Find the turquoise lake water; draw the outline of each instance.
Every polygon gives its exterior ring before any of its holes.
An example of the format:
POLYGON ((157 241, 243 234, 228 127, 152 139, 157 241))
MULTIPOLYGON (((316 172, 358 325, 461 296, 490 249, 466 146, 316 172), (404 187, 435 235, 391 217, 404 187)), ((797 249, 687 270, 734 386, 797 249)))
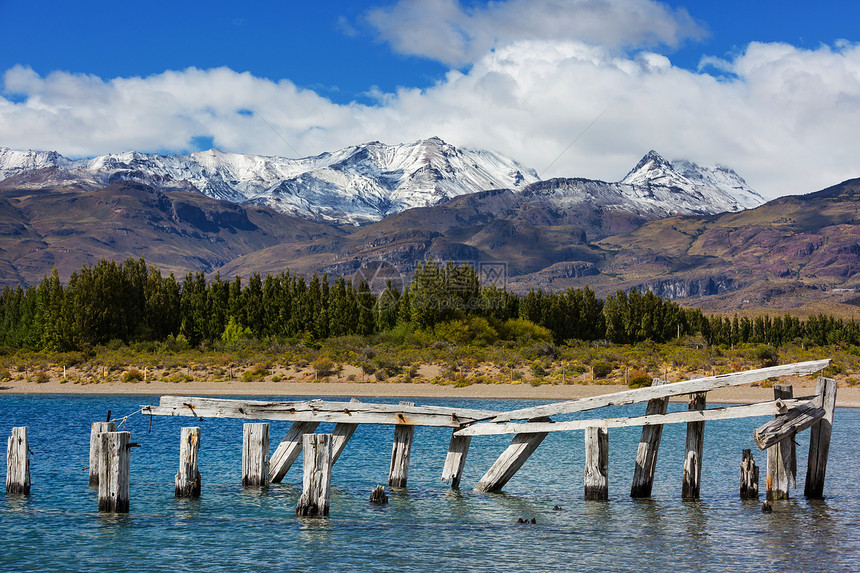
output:
MULTIPOLYGON (((768 418, 707 422, 701 500, 687 503, 680 499, 686 425, 665 426, 652 499, 631 500, 629 492, 640 428, 610 429, 610 501, 583 502, 583 432, 552 433, 500 494, 474 494, 471 489, 511 440, 504 436, 474 437, 459 493, 440 480, 451 429, 416 428, 407 489, 389 492, 390 504, 378 508, 366 502, 372 488, 387 481, 393 431, 391 426, 360 426, 333 469, 331 515, 324 519, 296 518, 294 509, 301 491, 301 460, 294 465, 283 482, 262 490, 241 489, 242 420, 155 417, 149 434, 150 417, 131 416, 124 427, 141 447, 132 450, 130 514, 118 516, 97 513, 97 491, 86 484, 90 423, 104 420, 108 409, 118 418, 158 398, 126 396, 42 396, 0 395, 0 433, 8 438, 13 426, 29 426, 32 486, 29 498, 0 497, 0 571, 235 571, 252 570, 285 571, 860 571, 859 410, 836 410, 824 501, 805 500, 803 493, 809 433, 798 435, 798 486, 790 500, 775 503, 772 515, 760 512, 761 502, 742 502, 738 495, 741 450, 752 447, 764 481, 765 456, 755 448, 751 432, 768 418), (193 425, 202 427, 200 463, 203 486, 200 500, 180 502, 173 497, 173 480, 178 467, 180 427, 193 425), (518 518, 535 519, 537 524, 517 524, 518 518)), ((415 403, 507 410, 536 404, 514 400, 419 400, 415 403)), ((599 416, 642 415, 644 404, 601 410, 599 416)), ((289 423, 271 423, 272 451, 285 434, 289 423)), ((331 431, 332 425, 321 425, 318 431, 331 431)), ((686 407, 670 404, 671 412, 686 407)))

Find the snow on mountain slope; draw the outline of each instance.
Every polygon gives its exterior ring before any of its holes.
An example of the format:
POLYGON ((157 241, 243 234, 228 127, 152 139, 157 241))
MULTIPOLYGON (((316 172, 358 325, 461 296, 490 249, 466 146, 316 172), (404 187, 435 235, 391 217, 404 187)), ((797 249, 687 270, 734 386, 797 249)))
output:
POLYGON ((214 149, 182 155, 145 154, 134 151, 72 161, 54 152, 15 151, 0 147, 0 180, 15 176, 15 185, 34 188, 71 185, 88 190, 119 180, 137 180, 161 189, 193 189, 215 198, 241 204, 265 205, 284 212, 308 218, 353 224, 372 222, 414 207, 432 206, 461 195, 484 190, 505 188, 571 210, 584 203, 603 208, 625 210, 652 218, 678 214, 733 212, 760 205, 764 202, 734 171, 723 167, 702 167, 687 161, 668 162, 653 150, 618 184, 584 179, 559 179, 540 183, 536 172, 494 152, 457 148, 436 137, 408 144, 394 145, 373 142, 301 159, 227 153, 214 149))

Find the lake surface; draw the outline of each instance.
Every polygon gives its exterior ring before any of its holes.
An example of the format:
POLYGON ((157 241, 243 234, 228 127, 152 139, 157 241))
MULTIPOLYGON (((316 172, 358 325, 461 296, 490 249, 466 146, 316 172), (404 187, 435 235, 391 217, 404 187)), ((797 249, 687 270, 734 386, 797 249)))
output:
MULTIPOLYGON (((701 501, 684 503, 680 497, 686 425, 665 426, 652 499, 631 500, 629 494, 640 428, 610 429, 610 501, 583 502, 583 432, 552 433, 500 494, 474 494, 471 489, 510 441, 510 435, 473 438, 460 493, 451 490, 440 478, 451 430, 436 428, 416 428, 407 489, 389 492, 390 504, 379 507, 367 503, 371 489, 387 482, 393 427, 360 425, 333 470, 329 519, 297 519, 294 508, 301 492, 301 457, 282 482, 263 490, 241 489, 242 420, 154 417, 149 433, 150 418, 134 414, 124 426, 142 447, 131 450, 131 509, 129 515, 104 515, 97 513, 97 491, 86 483, 90 424, 104 419, 108 409, 116 417, 130 414, 158 397, 1 395, 0 430, 8 438, 13 426, 29 426, 32 486, 30 498, 0 497, 0 571, 84 571, 197 570, 352 571, 389 570, 426 571, 860 571, 860 507, 858 410, 837 409, 823 502, 803 498, 809 432, 798 435, 798 485, 791 500, 775 502, 773 514, 762 514, 760 501, 742 502, 738 495, 741 450, 750 447, 761 470, 763 491, 765 456, 753 444, 752 430, 768 418, 707 422, 701 501), (174 500, 173 481, 178 467, 180 426, 202 427, 200 463, 203 487, 199 501, 174 500), (537 524, 517 524, 518 518, 535 519, 537 524)), ((537 404, 515 400, 415 400, 419 403, 505 410, 537 404)), ((600 410, 600 416, 642 415, 644 404, 600 410)), ((272 451, 285 434, 289 423, 272 422, 272 451)), ((685 408, 683 404, 670 404, 670 412, 685 408)), ((321 425, 318 431, 331 431, 332 425, 321 425)))

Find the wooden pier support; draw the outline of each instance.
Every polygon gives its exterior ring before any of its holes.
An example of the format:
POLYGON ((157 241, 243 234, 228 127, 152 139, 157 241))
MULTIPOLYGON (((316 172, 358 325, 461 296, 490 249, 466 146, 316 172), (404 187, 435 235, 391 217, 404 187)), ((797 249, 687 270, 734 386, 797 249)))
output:
POLYGON ((92 424, 90 438, 89 467, 89 485, 98 485, 99 481, 99 461, 101 458, 101 444, 100 435, 105 432, 116 432, 116 422, 97 422, 92 424))
POLYGON ((244 423, 243 428, 242 473, 242 487, 256 487, 268 485, 270 423, 244 423))
POLYGON ((291 426, 282 442, 278 446, 270 458, 269 473, 269 483, 280 483, 302 450, 303 444, 303 436, 314 432, 318 426, 320 422, 294 422, 291 426))
MULTIPOLYGON (((781 499, 789 499, 789 492, 791 487, 796 487, 796 447, 794 441, 794 434, 791 435, 767 449, 767 477, 766 481, 767 487, 766 497, 769 501, 781 499)), ((774 399, 789 399, 793 397, 793 390, 791 385, 773 385, 774 399)))
POLYGON ((130 447, 130 432, 104 432, 100 434, 100 449, 98 493, 98 507, 100 512, 127 513, 129 509, 130 447))
POLYGON ((756 465, 750 449, 744 449, 742 453, 742 461, 740 467, 740 499, 759 499, 759 469, 756 465))
MULTIPOLYGON (((507 449, 503 452, 474 488, 474 492, 492 492, 500 490, 522 466, 547 436, 548 432, 540 432, 536 433, 524 433, 515 435, 507 449)), ((528 420, 532 422, 546 422, 551 421, 547 416, 528 420)))
POLYGON ((471 442, 471 436, 466 436, 460 437, 452 435, 442 472, 442 480, 450 484, 452 489, 459 489, 459 485, 461 480, 469 447, 471 442))
POLYGON ((199 498, 201 491, 201 478, 198 468, 198 459, 201 431, 200 427, 182 427, 181 431, 179 465, 179 469, 175 477, 175 498, 199 498))
POLYGON ((817 383, 817 395, 816 402, 820 402, 820 407, 824 408, 825 413, 824 417, 811 427, 810 441, 807 472, 804 493, 806 497, 819 499, 823 498, 823 490, 830 444, 833 418, 835 407, 837 385, 835 380, 821 377, 817 383))
POLYGON ((27 433, 27 427, 14 427, 7 443, 7 451, 6 464, 7 468, 6 479, 6 494, 29 495, 31 486, 29 464, 29 447, 27 433))
POLYGON ((608 499, 608 430, 602 427, 592 426, 585 429, 585 459, 584 482, 584 497, 586 501, 596 500, 600 501, 608 499))
POLYGON ((331 451, 332 434, 311 434, 303 435, 303 492, 297 504, 296 515, 301 516, 328 516, 329 510, 332 449, 331 451))
MULTIPOLYGON (((689 422, 687 426, 686 449, 682 486, 682 499, 699 499, 700 493, 701 474, 704 437, 704 422, 689 422)), ((688 410, 704 410, 706 406, 706 392, 691 394, 688 410)))
MULTIPOLYGON (((405 488, 407 484, 409 464, 411 452, 411 448, 414 436, 414 425, 397 424, 395 428, 388 483, 389 487, 405 488)), ((400 406, 414 406, 413 402, 400 402, 400 406)))
MULTIPOLYGON (((657 456, 660 444, 663 427, 662 423, 649 426, 643 426, 638 448, 630 496, 634 498, 646 498, 651 496, 655 473, 657 456)), ((666 415, 669 399, 668 398, 656 398, 648 401, 645 415, 666 415)), ((659 378, 654 378, 651 387, 663 385, 669 382, 659 378)))

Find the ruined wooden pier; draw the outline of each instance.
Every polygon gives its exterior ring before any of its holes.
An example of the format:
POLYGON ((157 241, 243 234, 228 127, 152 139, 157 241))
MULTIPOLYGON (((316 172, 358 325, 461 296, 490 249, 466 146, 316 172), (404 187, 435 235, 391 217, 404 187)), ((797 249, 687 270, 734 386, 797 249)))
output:
MULTIPOLYGON (((406 488, 415 425, 451 429, 451 440, 440 478, 455 488, 460 488, 468 452, 476 437, 498 434, 513 434, 512 442, 473 487, 476 492, 499 492, 552 432, 583 430, 585 442, 584 497, 588 500, 608 500, 609 429, 642 426, 642 435, 637 449, 630 496, 650 497, 664 424, 687 423, 686 455, 681 475, 681 497, 694 500, 700 496, 702 459, 706 422, 714 420, 773 416, 755 431, 753 437, 760 450, 767 450, 767 499, 785 498, 796 473, 793 439, 798 432, 811 429, 809 461, 804 492, 807 497, 822 497, 835 403, 836 381, 819 377, 815 395, 795 398, 789 386, 775 386, 774 400, 748 405, 707 408, 707 392, 720 388, 749 384, 786 376, 809 376, 825 368, 830 361, 825 359, 669 383, 657 378, 650 387, 502 412, 437 406, 417 406, 413 403, 387 404, 321 400, 273 401, 163 396, 158 405, 142 406, 143 415, 227 418, 292 422, 284 438, 269 456, 269 424, 247 422, 244 427, 242 484, 250 488, 280 482, 303 450, 303 492, 296 509, 298 515, 328 515, 332 468, 358 427, 365 424, 393 426, 393 441, 388 482, 390 488, 406 488), (646 402, 642 416, 610 417, 554 421, 553 417, 608 407, 646 402), (668 399, 687 396, 689 409, 667 414, 668 399), (330 434, 315 433, 320 423, 336 424, 330 434)), ((92 425, 91 467, 97 465, 96 478, 100 488, 100 507, 108 511, 127 511, 128 434, 106 425, 92 425)), ((176 496, 195 497, 201 493, 196 451, 201 438, 199 428, 183 428, 181 438, 180 469, 176 477, 176 496)), ((742 497, 758 496, 758 469, 747 450, 740 467, 742 497)), ((384 491, 375 493, 374 499, 383 499, 384 491)))

